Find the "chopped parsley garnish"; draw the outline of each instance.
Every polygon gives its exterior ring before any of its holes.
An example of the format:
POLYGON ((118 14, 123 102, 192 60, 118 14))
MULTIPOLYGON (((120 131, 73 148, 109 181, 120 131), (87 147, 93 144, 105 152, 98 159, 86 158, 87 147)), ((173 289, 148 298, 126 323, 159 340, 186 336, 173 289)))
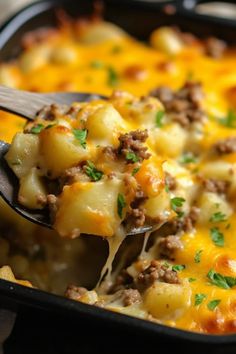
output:
POLYGON ((171 267, 170 266, 170 265, 166 260, 163 264, 163 266, 165 266, 167 268, 171 267))
POLYGON ((190 70, 187 72, 186 81, 189 81, 193 80, 194 74, 195 73, 191 70, 190 70))
POLYGON ((190 283, 196 281, 196 278, 190 278, 192 277, 188 278, 188 280, 190 283))
POLYGON ((87 130, 85 129, 82 130, 78 129, 73 129, 73 133, 75 138, 79 141, 81 146, 85 149, 86 148, 86 144, 87 130))
POLYGON ((210 229, 210 232, 211 238, 215 245, 219 247, 223 247, 224 245, 224 237, 223 233, 220 232, 218 228, 214 228, 210 229))
POLYGON ((156 114, 155 120, 156 126, 160 128, 161 127, 163 126, 163 120, 165 113, 164 111, 158 111, 156 114))
POLYGON ((175 211, 179 210, 177 209, 181 207, 182 207, 185 201, 185 199, 181 197, 175 197, 171 199, 171 208, 175 211))
POLYGON ((117 85, 119 80, 118 75, 114 68, 112 67, 108 67, 108 78, 107 82, 109 86, 113 87, 117 85))
POLYGON ((188 152, 187 152, 183 154, 182 155, 179 160, 180 163, 187 164, 192 163, 196 163, 196 158, 192 153, 188 152))
POLYGON ((212 284, 224 289, 229 289, 236 285, 236 278, 228 276, 225 276, 219 273, 217 273, 212 269, 208 272, 207 276, 209 280, 210 280, 212 284))
POLYGON ((185 201, 185 199, 181 197, 175 197, 170 200, 171 204, 172 211, 173 209, 177 214, 178 218, 181 218, 184 214, 184 212, 179 210, 183 205, 185 201))
POLYGON ((225 117, 221 118, 218 120, 220 124, 221 124, 227 127, 232 128, 236 128, 236 112, 234 110, 230 109, 225 117))
POLYGON ((132 172, 132 176, 134 176, 137 172, 138 174, 138 172, 140 169, 140 167, 135 167, 137 168, 134 168, 132 172))
POLYGON ((128 152, 126 155, 126 160, 131 161, 129 162, 135 163, 139 161, 139 157, 134 153, 132 152, 128 152))
POLYGON ((45 129, 49 129, 57 125, 55 124, 50 124, 46 126, 45 129))
POLYGON ((90 65, 91 65, 92 68, 99 69, 104 67, 104 63, 102 61, 98 60, 93 60, 95 61, 92 61, 90 65))
POLYGON ((85 173, 90 177, 92 181, 98 181, 102 178, 103 174, 103 172, 96 169, 95 165, 90 161, 87 161, 87 166, 85 166, 85 173))
POLYGON ((44 129, 44 125, 42 124, 38 124, 34 126, 33 126, 30 131, 30 133, 34 134, 38 134, 44 129))
POLYGON ((125 198, 124 198, 123 194, 119 193, 118 195, 117 202, 117 208, 119 217, 122 219, 123 208, 125 208, 126 204, 125 198))
POLYGON ((199 250, 197 251, 196 252, 194 258, 194 262, 196 263, 200 263, 201 259, 201 257, 203 250, 199 250))
POLYGON ((121 52, 122 51, 122 47, 120 45, 116 45, 112 48, 111 52, 112 54, 116 54, 121 52))
POLYGON ((169 193, 170 192, 169 187, 166 183, 165 185, 165 189, 166 193, 169 193))
POLYGON ((207 295, 206 295, 202 293, 198 293, 200 294, 195 294, 195 301, 194 305, 196 306, 200 305, 203 301, 204 300, 206 299, 207 295))
POLYGON ((217 212, 215 213, 214 213, 211 217, 209 221, 214 222, 221 222, 226 221, 226 215, 221 212, 217 212))
POLYGON ((214 311, 215 308, 220 304, 221 300, 220 299, 216 299, 211 301, 207 304, 207 306, 210 311, 214 311))
POLYGON ((173 267, 172 265, 172 270, 177 272, 181 271, 185 269, 185 265, 174 265, 173 267))

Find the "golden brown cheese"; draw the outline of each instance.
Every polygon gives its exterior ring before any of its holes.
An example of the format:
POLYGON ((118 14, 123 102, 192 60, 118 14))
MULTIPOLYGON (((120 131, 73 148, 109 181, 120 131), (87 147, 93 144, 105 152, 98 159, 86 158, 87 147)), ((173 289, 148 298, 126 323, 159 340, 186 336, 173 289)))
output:
MULTIPOLYGON (((236 230, 234 197, 235 193, 235 153, 219 156, 208 154, 214 144, 221 139, 235 135, 235 128, 219 124, 218 120, 226 116, 229 109, 235 106, 236 73, 235 68, 236 58, 234 50, 229 50, 218 60, 204 54, 203 47, 200 42, 186 46, 169 30, 160 36, 160 31, 153 34, 151 40, 151 48, 119 32, 116 37, 97 41, 75 39, 66 31, 62 29, 56 35, 39 44, 34 45, 25 51, 19 59, 9 64, 2 64, 0 71, 0 79, 1 83, 11 86, 39 92, 56 91, 72 91, 97 92, 108 96, 115 87, 130 92, 138 96, 145 95, 154 88, 163 85, 177 89, 191 76, 192 80, 202 82, 205 94, 204 105, 209 117, 196 139, 192 140, 189 132, 189 144, 196 143, 200 159, 199 163, 190 163, 184 171, 175 166, 172 159, 178 160, 183 152, 187 143, 186 131, 177 125, 170 127, 166 125, 150 143, 154 145, 161 141, 158 147, 161 154, 166 155, 167 163, 166 170, 173 173, 182 186, 176 195, 190 201, 197 182, 196 171, 206 178, 230 181, 231 185, 228 199, 210 192, 201 192, 198 202, 201 217, 194 232, 185 232, 182 236, 183 248, 175 252, 175 264, 186 266, 178 273, 187 288, 179 298, 181 302, 175 306, 184 308, 181 316, 163 317, 157 303, 152 306, 152 300, 147 293, 144 307, 107 306, 113 310, 147 318, 149 311, 159 321, 174 327, 206 333, 230 333, 236 331, 235 315, 236 311, 236 291, 233 283, 236 276, 236 252, 234 235, 236 230), (223 275, 223 279, 218 276, 217 281, 222 287, 213 284, 208 275, 210 270, 223 275), (224 216, 222 221, 210 223, 209 218, 216 214, 224 216), (212 233, 218 238, 218 242, 213 242, 212 233), (173 143, 181 136, 179 143, 173 143), (232 277, 229 286, 229 279, 224 277, 232 277), (221 234, 224 238, 223 244, 221 234)), ((23 120, 1 112, 0 138, 10 142, 15 133, 22 130, 23 120)), ((174 309, 170 287, 169 293, 159 299, 165 304, 165 299, 169 299, 174 309)), ((143 185, 147 187, 147 179, 137 175, 143 185)), ((214 278, 214 273, 209 274, 214 278)))

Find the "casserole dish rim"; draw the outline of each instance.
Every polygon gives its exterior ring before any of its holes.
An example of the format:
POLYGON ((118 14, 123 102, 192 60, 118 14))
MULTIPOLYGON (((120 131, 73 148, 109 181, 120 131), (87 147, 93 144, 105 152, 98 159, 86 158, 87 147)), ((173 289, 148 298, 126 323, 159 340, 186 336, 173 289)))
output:
MULTIPOLYGON (((16 309, 20 306, 31 308, 40 308, 52 312, 58 312, 67 315, 68 313, 74 317, 80 315, 84 317, 87 316, 92 321, 93 319, 106 321, 117 326, 122 324, 130 330, 143 331, 149 335, 162 335, 166 338, 168 337, 174 340, 184 340, 190 342, 196 342, 204 344, 236 344, 236 333, 228 334, 220 334, 214 335, 195 332, 168 326, 131 316, 122 313, 118 313, 105 309, 99 308, 95 306, 74 301, 48 292, 33 288, 30 288, 0 279, 0 299, 3 299, 4 306, 8 309, 16 309)), ((40 0, 40 1, 30 4, 21 9, 3 23, 0 29, 0 51, 9 42, 18 29, 19 31, 22 25, 36 16, 42 14, 46 11, 63 5, 67 0, 40 0)), ((160 9, 162 5, 166 5, 166 1, 161 4, 154 4, 156 10, 160 9)), ((135 1, 134 6, 138 5, 145 6, 144 2, 140 2, 135 1)), ((116 4, 119 2, 115 0, 111 0, 108 2, 116 4)), ((181 16, 187 15, 187 11, 182 11, 181 16)), ((120 4, 124 6, 126 1, 122 0, 120 4)), ((191 13, 192 19, 195 15, 191 13)), ((197 21, 201 18, 198 16, 197 21)))

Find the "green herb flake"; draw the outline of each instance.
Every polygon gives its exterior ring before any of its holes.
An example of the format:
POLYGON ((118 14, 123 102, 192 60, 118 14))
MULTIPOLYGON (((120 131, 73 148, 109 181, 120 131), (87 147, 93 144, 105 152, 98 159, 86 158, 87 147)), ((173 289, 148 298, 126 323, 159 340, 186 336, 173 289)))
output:
POLYGON ((139 161, 139 157, 134 153, 132 152, 128 152, 126 155, 126 160, 131 161, 129 162, 135 163, 139 161))
POLYGON ((132 176, 133 176, 138 173, 138 172, 140 169, 140 167, 135 167, 137 168, 134 168, 132 172, 132 176))
POLYGON ((203 250, 199 250, 197 251, 196 252, 194 258, 194 262, 196 263, 200 263, 201 259, 201 257, 203 250))
POLYGON ((192 153, 188 152, 186 153, 185 153, 180 157, 179 162, 183 164, 196 163, 196 158, 192 153))
POLYGON ((33 126, 30 131, 30 133, 34 134, 38 134, 44 129, 44 125, 42 124, 38 124, 34 126, 33 126))
POLYGON ((220 124, 225 126, 229 128, 236 128, 236 112, 234 110, 230 109, 225 117, 219 119, 218 121, 220 124))
POLYGON ((123 209, 125 208, 126 204, 125 198, 124 198, 123 194, 119 193, 118 195, 117 202, 117 209, 119 217, 122 219, 123 209))
POLYGON ((184 212, 179 210, 183 205, 185 201, 185 199, 181 197, 175 197, 170 200, 171 204, 171 208, 176 212, 178 218, 180 218, 184 216, 184 212))
POLYGON ((102 178, 103 174, 103 172, 96 169, 95 165, 90 161, 87 161, 87 166, 85 166, 85 173, 90 177, 92 181, 98 181, 102 178))
POLYGON ((175 212, 178 211, 178 208, 182 207, 185 201, 185 199, 181 197, 176 197, 172 198, 170 202, 171 202, 171 207, 175 212))
POLYGON ((221 222, 226 221, 227 217, 226 219, 226 215, 221 212, 217 212, 215 213, 214 213, 211 217, 209 221, 212 222, 221 222))
POLYGON ((166 183, 165 185, 165 189, 166 193, 169 193, 170 191, 169 187, 166 183))
POLYGON ((116 71, 113 67, 108 67, 108 77, 107 81, 108 85, 112 87, 117 86, 117 85, 119 81, 118 75, 116 71))
POLYGON ((189 283, 196 281, 196 278, 195 278, 189 277, 191 278, 188 278, 189 283))
POLYGON ((87 131, 86 129, 80 130, 82 129, 73 129, 73 133, 75 138, 79 141, 81 146, 85 149, 86 147, 86 143, 87 131))
POLYGON ((191 70, 190 69, 187 73, 186 77, 186 81, 192 81, 194 77, 194 72, 191 70))
POLYGON ((98 60, 95 60, 91 62, 90 66, 95 69, 99 69, 104 67, 104 63, 102 61, 98 60))
POLYGON ((218 287, 225 289, 229 289, 236 285, 236 278, 228 276, 225 276, 219 273, 217 273, 212 269, 208 272, 207 277, 210 280, 211 284, 215 285, 218 287))
POLYGON ((156 113, 155 122, 157 127, 160 128, 163 126, 163 120, 165 113, 164 111, 159 111, 156 113))
POLYGON ((215 308, 220 304, 221 300, 220 299, 216 299, 211 301, 207 304, 207 306, 210 311, 214 311, 215 308))
POLYGON ((207 296, 205 294, 201 293, 197 294, 195 294, 195 300, 194 305, 197 306, 201 304, 206 298, 207 296))
POLYGON ((173 267, 172 265, 172 270, 178 272, 183 270, 187 267, 184 265, 174 265, 173 267))
POLYGON ((55 124, 50 124, 46 126, 45 129, 49 129, 57 125, 55 124))
POLYGON ((122 51, 122 47, 120 45, 116 45, 112 48, 111 53, 113 54, 117 54, 121 52, 122 51))
POLYGON ((223 247, 224 245, 224 237, 223 233, 220 232, 218 228, 214 228, 210 229, 210 235, 212 240, 215 245, 219 247, 223 247))

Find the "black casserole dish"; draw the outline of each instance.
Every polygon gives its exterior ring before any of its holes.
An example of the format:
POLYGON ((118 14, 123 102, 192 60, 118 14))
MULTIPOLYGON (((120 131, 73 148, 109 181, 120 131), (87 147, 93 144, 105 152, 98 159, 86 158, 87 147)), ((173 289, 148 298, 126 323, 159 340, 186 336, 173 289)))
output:
MULTIPOLYGON (((36 316, 40 319, 39 309, 50 318, 49 322, 55 318, 70 319, 73 324, 83 321, 83 326, 92 326, 95 330, 98 323, 103 323, 105 333, 108 329, 113 336, 119 330, 124 332, 127 328, 130 333, 139 333, 160 342, 172 341, 206 344, 216 345, 220 353, 220 344, 226 344, 230 346, 235 343, 235 335, 217 337, 200 335, 170 328, 121 315, 108 312, 101 309, 74 302, 46 293, 33 289, 26 288, 4 281, 0 281, 0 294, 2 307, 7 308, 20 313, 34 309, 36 316)), ((220 37, 228 41, 233 41, 233 34, 235 27, 235 22, 228 20, 218 19, 206 16, 197 15, 192 11, 188 11, 181 3, 177 3, 176 10, 169 6, 174 4, 159 4, 143 3, 139 1, 106 1, 104 18, 115 23, 123 28, 136 37, 145 40, 151 32, 158 26, 174 24, 201 37, 212 35, 220 37)), ((1 60, 9 59, 18 53, 19 49, 18 43, 25 32, 33 30, 39 27, 46 27, 56 23, 55 10, 58 5, 58 1, 42 1, 29 7, 18 14, 2 28, 0 39, 1 51, 1 60)), ((69 14, 89 14, 93 8, 91 1, 81 1, 77 2, 71 1, 62 2, 60 4, 69 14)))

